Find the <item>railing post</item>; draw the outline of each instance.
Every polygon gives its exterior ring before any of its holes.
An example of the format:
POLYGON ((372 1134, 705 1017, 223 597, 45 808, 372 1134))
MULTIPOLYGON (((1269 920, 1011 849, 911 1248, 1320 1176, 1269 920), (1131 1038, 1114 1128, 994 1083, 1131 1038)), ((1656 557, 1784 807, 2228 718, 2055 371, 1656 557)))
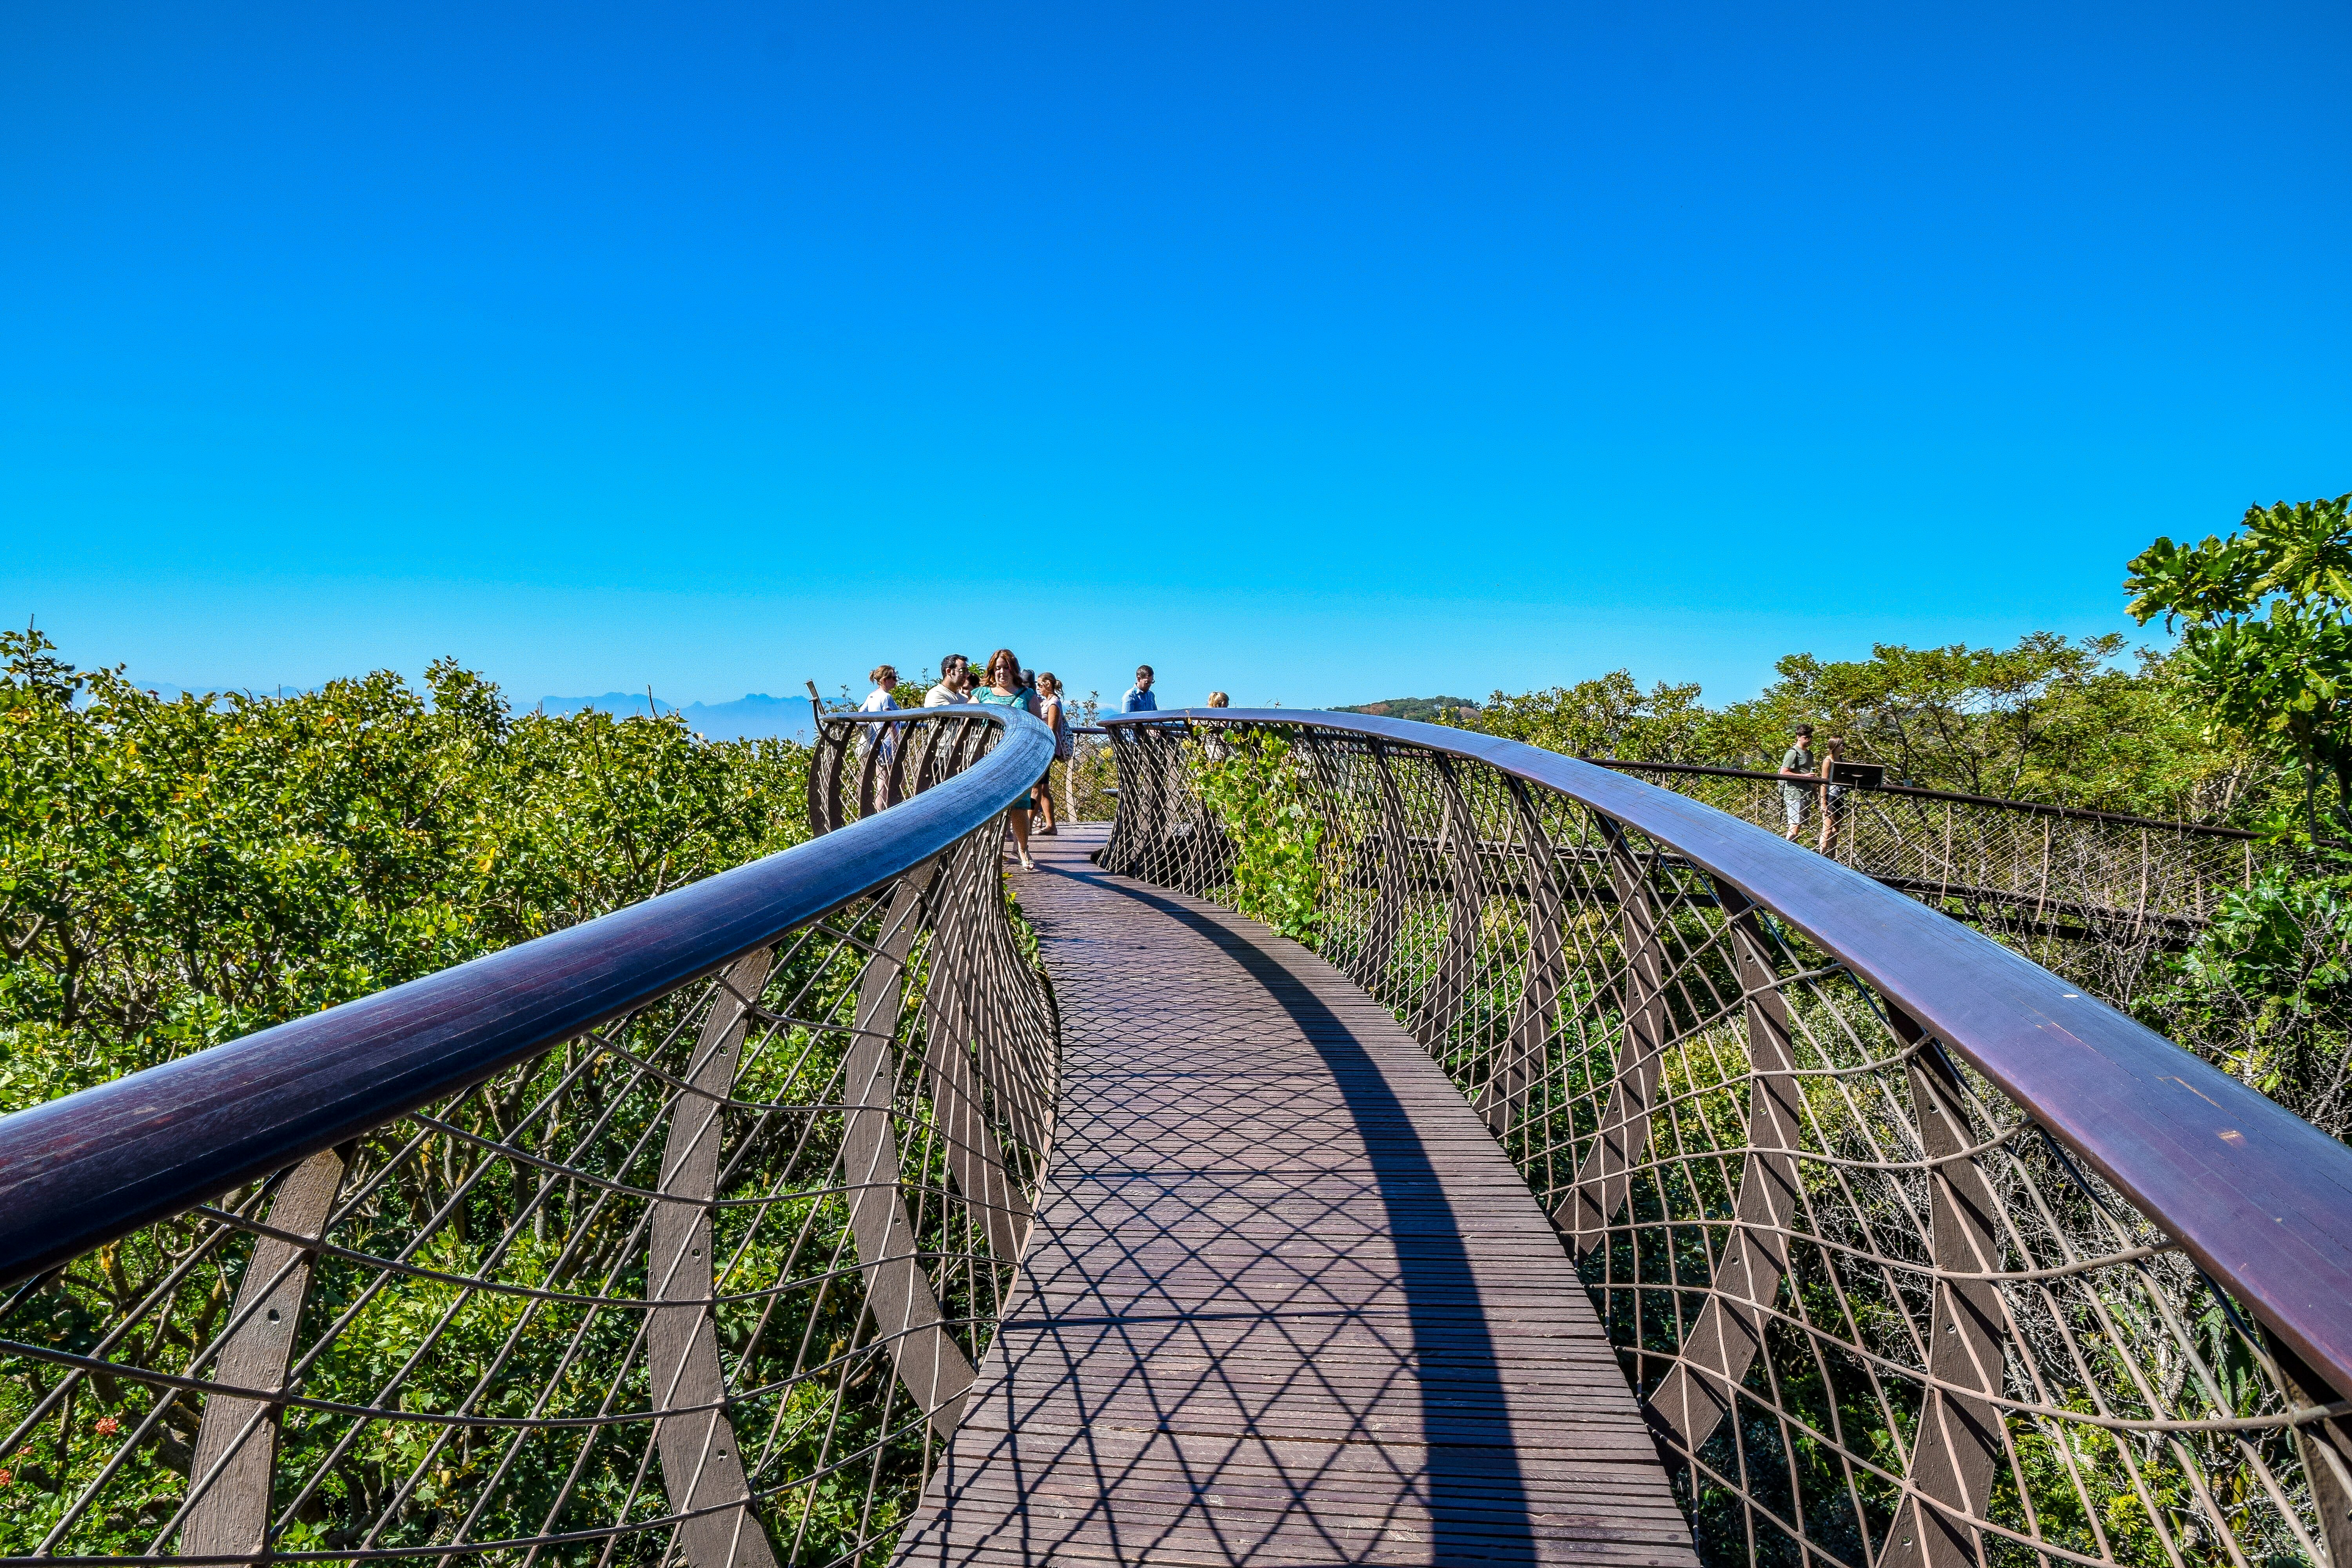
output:
POLYGON ((726 1099, 731 1094, 752 1007, 767 981, 772 952, 761 948, 722 972, 685 1079, 697 1092, 681 1091, 673 1099, 660 1186, 651 1222, 649 1296, 685 1304, 653 1310, 647 1330, 649 1389, 656 1411, 688 1406, 688 1414, 657 1417, 655 1429, 666 1490, 674 1512, 703 1511, 677 1525, 678 1547, 692 1568, 771 1568, 776 1559, 750 1504, 751 1491, 737 1437, 725 1408, 726 1381, 719 1355, 712 1298, 717 1277, 710 1203, 716 1198, 726 1099))
POLYGON ((1435 1053, 1444 1039, 1475 967, 1481 918, 1483 890, 1478 842, 1471 814, 1452 761, 1439 754, 1431 759, 1444 800, 1446 851, 1452 868, 1446 942, 1437 972, 1415 1010, 1411 1027, 1424 1048, 1435 1053))
POLYGON ((1579 1168, 1571 1194, 1554 1216, 1580 1258, 1607 1240, 1607 1228, 1630 1194, 1633 1170, 1646 1150, 1657 1079, 1671 1023, 1664 994, 1664 965, 1659 916, 1644 873, 1621 825, 1603 817, 1608 835, 1612 882, 1620 907, 1622 968, 1621 986, 1622 1037, 1616 1070, 1593 1145, 1579 1168))
POLYGON ((1795 1222, 1800 1187, 1794 1154, 1801 1145, 1801 1097, 1797 1087, 1789 1009, 1779 987, 1778 963, 1755 905, 1735 888, 1718 879, 1713 883, 1727 920, 1734 966, 1742 994, 1751 1075, 1744 1158, 1732 1228, 1714 1263, 1709 1294, 1668 1375, 1650 1399, 1651 1410, 1676 1435, 1685 1453, 1695 1454, 1731 1410, 1740 1382, 1762 1352, 1767 1318, 1789 1269, 1789 1236, 1795 1222))
MULTIPOLYGON (((2304 1464, 2330 1568, 2352 1568, 2352 1419, 2332 1417, 2295 1427, 2298 1454, 2304 1464)), ((2264 1327, 2261 1333, 2290 1405, 2306 1408, 2335 1401, 2337 1395, 2276 1335, 2264 1327)))
POLYGON ((843 775, 851 731, 856 727, 846 722, 826 723, 820 710, 813 748, 806 795, 808 826, 813 837, 822 837, 845 825, 846 813, 842 801, 843 775))
POLYGON ((1111 839, 1100 858, 1104 868, 1123 876, 1147 876, 1167 835, 1167 786, 1160 757, 1153 752, 1160 740, 1157 731, 1124 724, 1108 729, 1120 793, 1111 839))
POLYGON ((1368 742, 1368 749, 1378 781, 1380 815, 1378 866, 1374 873, 1376 893, 1365 952, 1357 955, 1361 972, 1357 977, 1366 990, 1380 997, 1392 961, 1395 943, 1402 931, 1409 893, 1410 867, 1405 818, 1400 791, 1390 764, 1386 748, 1376 739, 1368 742))
MULTIPOLYGON (((1997 1271, 2001 1254, 1994 1226, 1996 1200, 1971 1148, 1978 1142, 1965 1112, 1966 1098, 1956 1071, 1917 1023, 1887 1003, 1886 1018, 1909 1050, 1908 1075, 1915 1121, 1928 1168, 1931 1213, 1930 1258, 1936 1271, 1926 1371, 1935 1382, 1988 1396, 2000 1394, 2003 1367, 2002 1309, 1997 1287, 1989 1279, 1948 1277, 1997 1271)), ((1876 1568, 1964 1568, 1979 1563, 1979 1532, 1960 1521, 1983 1519, 2003 1443, 2000 1414, 1987 1400, 1931 1384, 1927 1391, 1911 1449, 1906 1490, 1876 1568)))
POLYGON ((971 857, 948 868, 940 905, 944 913, 934 928, 928 983, 924 997, 925 1079, 944 1142, 950 1170, 969 1206, 981 1213, 993 1256, 1009 1264, 1019 1258, 1033 1216, 1005 1169, 995 1136, 982 1115, 982 1099, 983 1081, 1020 1138, 1031 1147, 1044 1149, 1045 1108, 1034 1105, 996 1059, 996 1028, 990 1016, 986 976, 972 954, 974 893, 983 899, 990 890, 961 886, 974 880, 994 881, 997 852, 992 845, 988 858, 971 857), (976 1070, 971 1048, 976 1043, 982 1055, 976 1070))
MULTIPOLYGON (((216 1393, 206 1397, 190 1472, 193 1500, 182 1527, 182 1555, 195 1556, 260 1554, 267 1550, 278 1430, 284 1405, 216 1393)), ((214 1379, 219 1384, 257 1389, 282 1389, 316 1254, 275 1237, 259 1237, 240 1283, 233 1321, 241 1320, 217 1358, 214 1379)), ((272 1200, 268 1220, 272 1228, 316 1241, 321 1237, 348 1164, 345 1149, 316 1153, 293 1170, 272 1200)))
MULTIPOLYGON (((861 980, 855 1033, 842 1069, 846 1108, 840 1163, 848 1193, 851 1232, 877 1335, 888 1350, 898 1378, 940 1436, 947 1437, 957 1426, 974 1374, 971 1363, 944 1327, 942 1313, 922 1268, 922 1258, 900 1188, 902 1166, 891 1121, 896 1093, 893 1036, 899 1008, 906 961, 918 928, 923 896, 940 868, 935 858, 903 877, 884 918, 882 936, 861 980)), ((992 837, 983 844, 992 869, 998 851, 992 837)))
POLYGON ((1524 1124, 1546 1045, 1550 1034, 1566 968, 1566 907, 1549 843, 1524 782, 1506 775, 1527 851, 1528 898, 1525 906, 1530 932, 1525 979, 1503 1047, 1502 1058, 1482 1089, 1477 1109, 1498 1138, 1524 1124))

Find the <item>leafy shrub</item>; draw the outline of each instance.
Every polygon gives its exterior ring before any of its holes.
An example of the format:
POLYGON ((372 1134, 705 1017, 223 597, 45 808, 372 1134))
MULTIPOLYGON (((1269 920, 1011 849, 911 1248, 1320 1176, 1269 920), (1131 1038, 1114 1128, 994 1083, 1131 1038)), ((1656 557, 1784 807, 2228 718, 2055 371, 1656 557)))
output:
POLYGON ((1319 898, 1323 879, 1318 856, 1326 829, 1318 816, 1308 808, 1288 740, 1271 731, 1239 730, 1202 741, 1194 775, 1203 800, 1218 817, 1234 847, 1233 905, 1239 912, 1265 921, 1280 933, 1301 941, 1311 940, 1320 921, 1319 898))

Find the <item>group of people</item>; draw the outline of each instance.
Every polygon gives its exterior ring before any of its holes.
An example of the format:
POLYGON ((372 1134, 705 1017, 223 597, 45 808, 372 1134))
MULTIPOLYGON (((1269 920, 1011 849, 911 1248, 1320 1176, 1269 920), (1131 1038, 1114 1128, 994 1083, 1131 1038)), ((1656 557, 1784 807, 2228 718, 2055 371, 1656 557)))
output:
MULTIPOLYGON (((1074 756, 1074 740, 1062 683, 1055 672, 1024 669, 1010 648, 999 648, 977 668, 960 652, 941 658, 938 680, 923 694, 923 708, 973 703, 1019 709, 1045 722, 1055 737, 1054 759, 1066 763, 1074 756)), ((1058 828, 1048 784, 1051 763, 1045 774, 1014 803, 1008 815, 1013 848, 1024 868, 1034 869, 1028 847, 1033 830, 1038 836, 1057 836, 1058 828)), ((872 689, 859 707, 865 712, 898 711, 897 668, 885 663, 868 673, 872 689)), ((1152 667, 1138 666, 1135 685, 1122 698, 1121 712, 1158 711, 1152 667)), ((877 745, 894 747, 897 724, 884 725, 877 745)), ((1215 709, 1230 706, 1226 692, 1211 692, 1207 705, 1215 709)))
POLYGON ((1835 781, 1835 769, 1842 757, 1843 737, 1832 735, 1824 740, 1818 758, 1813 751, 1813 726, 1801 722, 1793 727, 1791 745, 1784 753, 1779 772, 1784 782, 1780 786, 1786 820, 1785 837, 1796 841, 1817 800, 1819 807, 1819 851, 1825 856, 1833 855, 1847 812, 1851 785, 1835 781))
MULTIPOLYGON (((940 660, 940 679, 925 692, 922 706, 928 708, 970 703, 1019 709, 1045 723, 1055 736, 1054 760, 1068 761, 1073 756, 1073 738, 1061 680, 1051 671, 1034 672, 1023 668, 1012 649, 998 648, 979 669, 961 654, 950 654, 940 660)), ((1029 849, 1033 813, 1037 818, 1036 834, 1051 837, 1058 833, 1050 791, 1046 786, 1051 763, 1046 771, 1012 806, 1008 817, 1013 848, 1024 868, 1035 868, 1029 849)), ((899 681, 895 667, 885 664, 869 672, 873 689, 861 706, 862 711, 894 711, 899 709, 894 691, 899 681)))

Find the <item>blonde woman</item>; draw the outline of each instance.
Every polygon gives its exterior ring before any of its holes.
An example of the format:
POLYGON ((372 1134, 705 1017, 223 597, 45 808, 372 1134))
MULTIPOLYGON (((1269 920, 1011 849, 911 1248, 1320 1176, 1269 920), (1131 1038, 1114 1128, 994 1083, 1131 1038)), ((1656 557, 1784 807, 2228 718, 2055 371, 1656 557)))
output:
MULTIPOLYGON (((987 664, 987 683, 973 693, 971 700, 981 704, 1018 709, 1035 716, 1034 695, 1023 687, 1019 659, 1010 649, 1001 648, 992 655, 987 664)), ((1034 870, 1028 848, 1031 813, 1034 806, 1034 788, 1021 795, 1009 809, 1008 817, 1022 868, 1034 870)))
MULTIPOLYGON (((861 756, 871 752, 878 743, 881 754, 877 768, 881 808, 897 804, 891 794, 890 782, 899 725, 894 724, 863 727, 860 742, 861 756)), ((860 706, 860 712, 897 711, 900 708, 893 694, 898 679, 895 667, 886 663, 876 667, 868 675, 873 689, 860 706)))
POLYGON ((1819 851, 1825 856, 1834 857, 1840 833, 1845 820, 1850 785, 1832 782, 1835 769, 1842 757, 1843 737, 1832 735, 1824 741, 1819 772, 1822 780, 1821 819, 1819 851))

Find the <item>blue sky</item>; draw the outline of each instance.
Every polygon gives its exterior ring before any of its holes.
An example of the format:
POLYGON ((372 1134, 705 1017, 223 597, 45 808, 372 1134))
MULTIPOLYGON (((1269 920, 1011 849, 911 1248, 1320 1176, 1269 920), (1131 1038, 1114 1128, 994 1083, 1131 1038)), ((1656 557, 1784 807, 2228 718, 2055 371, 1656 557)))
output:
POLYGON ((1308 705, 1550 684, 1618 667, 1748 696, 1783 652, 2121 628, 2121 563, 2152 537, 2225 531, 2247 504, 2352 490, 2352 128, 2340 89, 2352 21, 2344 6, 1066 5, 131 5, 79 0, 0 9, 0 610, 40 618, 72 658, 182 684, 295 684, 452 653, 530 697, 634 689, 710 702, 1001 644, 1108 694, 1145 658, 1173 696, 1308 705))

